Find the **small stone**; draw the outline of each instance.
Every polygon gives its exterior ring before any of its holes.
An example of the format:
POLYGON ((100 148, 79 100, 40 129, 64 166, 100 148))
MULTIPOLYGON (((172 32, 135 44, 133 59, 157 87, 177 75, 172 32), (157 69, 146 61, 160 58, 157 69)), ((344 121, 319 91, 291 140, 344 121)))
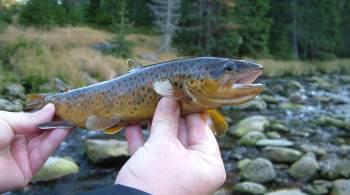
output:
POLYGON ((95 164, 112 163, 121 161, 125 161, 125 159, 129 157, 128 148, 127 142, 124 141, 112 140, 90 139, 86 139, 84 145, 84 149, 85 153, 89 159, 90 160, 95 164))
POLYGON ((294 143, 288 140, 280 139, 262 139, 256 142, 257 147, 258 146, 273 146, 286 147, 293 146, 294 144, 294 143))
POLYGON ((336 127, 342 129, 349 130, 350 132, 350 123, 346 122, 345 120, 341 120, 337 118, 332 117, 323 115, 320 116, 320 117, 315 120, 315 122, 316 124, 331 127, 336 127))
POLYGON ((222 188, 220 189, 213 194, 214 195, 231 195, 232 193, 233 192, 229 190, 224 188, 222 188))
POLYGON ((250 101, 236 106, 231 107, 234 109, 232 110, 254 110, 259 111, 268 109, 267 108, 267 104, 261 99, 257 98, 255 99, 250 101))
POLYGON ((304 88, 302 84, 299 82, 294 80, 290 80, 287 85, 288 88, 290 89, 294 89, 299 90, 304 88))
POLYGON ((308 153, 305 155, 300 159, 294 163, 292 165, 288 171, 290 175, 294 178, 302 181, 306 181, 310 179, 317 171, 319 167, 314 154, 312 153, 308 153))
POLYGON ((239 142, 241 145, 254 146, 258 140, 260 140, 266 138, 266 136, 262 133, 258 131, 251 131, 253 132, 249 132, 242 137, 239 142))
POLYGON ((274 123, 276 124, 271 124, 267 129, 275 131, 284 132, 290 132, 290 129, 284 125, 282 124, 274 123))
POLYGON ((272 131, 266 133, 267 137, 271 138, 272 139, 280 139, 281 137, 281 136, 278 132, 272 131))
POLYGON ((320 185, 307 185, 304 190, 306 192, 313 195, 319 195, 328 194, 328 190, 327 187, 320 185))
POLYGON ((19 98, 24 99, 25 97, 25 90, 23 86, 19 84, 13 83, 8 85, 7 85, 4 90, 4 94, 10 96, 17 98, 19 98))
POLYGON ((275 179, 276 178, 276 174, 274 168, 272 164, 269 160, 262 158, 257 158, 250 163, 242 170, 240 174, 243 179, 249 181, 260 183, 263 183, 271 181, 275 179))
POLYGON ((350 160, 341 160, 336 163, 336 172, 338 172, 338 174, 346 178, 350 178, 350 160))
POLYGON ((239 183, 234 186, 234 193, 240 194, 240 193, 244 194, 253 195, 261 195, 266 193, 266 188, 262 185, 257 183, 249 182, 241 182, 243 183, 239 183))
POLYGON ((280 108, 288 110, 291 110, 296 111, 304 109, 305 106, 301 104, 299 104, 287 102, 288 103, 284 103, 280 104, 280 108))
POLYGON ((350 193, 350 180, 347 180, 342 179, 334 181, 333 188, 332 187, 331 195, 349 195, 350 193))
POLYGON ((4 99, 0 98, 0 110, 3 110, 13 112, 17 112, 22 110, 23 108, 21 102, 17 100, 15 100, 12 102, 6 99, 4 99))
POLYGON ((314 98, 312 98, 319 102, 325 104, 332 102, 333 98, 329 96, 314 96, 314 98))
POLYGON ((254 131, 258 131, 262 132, 269 124, 269 121, 263 116, 251 116, 240 121, 235 127, 230 129, 230 133, 236 136, 241 137, 249 132, 254 131))
POLYGON ((335 154, 330 154, 332 155, 328 155, 323 158, 321 162, 320 160, 320 169, 321 175, 323 178, 332 180, 338 178, 339 178, 339 173, 336 168, 336 166, 339 161, 339 160, 335 154))
POLYGON ((261 95, 260 98, 264 101, 269 104, 278 104, 279 102, 274 96, 266 95, 261 95))
POLYGON ((311 79, 317 86, 318 88, 328 91, 332 91, 336 89, 338 87, 334 85, 329 82, 323 78, 315 76, 314 75, 311 79))
POLYGON ((307 152, 311 152, 317 155, 322 156, 326 154, 327 153, 326 150, 325 150, 322 148, 315 145, 307 144, 302 144, 301 146, 300 144, 300 149, 304 152, 309 153, 307 152))
POLYGON ((289 100, 291 103, 298 104, 302 104, 304 103, 304 99, 306 99, 299 93, 293 93, 295 94, 291 94, 289 98, 289 100))
POLYGON ((290 163, 294 162, 299 159, 302 155, 303 154, 299 151, 294 149, 279 147, 267 147, 263 149, 263 153, 265 157, 275 162, 290 163))
POLYGON ((304 193, 299 189, 297 188, 295 189, 283 189, 268 193, 265 195, 308 195, 304 193))
POLYGON ((32 182, 48 181, 72 174, 78 173, 79 171, 79 167, 74 161, 64 158, 54 157, 50 157, 45 163, 44 165, 37 174, 33 177, 32 182))
POLYGON ((248 164, 252 162, 252 160, 250 159, 243 159, 239 161, 238 160, 237 168, 240 170, 244 169, 248 164))

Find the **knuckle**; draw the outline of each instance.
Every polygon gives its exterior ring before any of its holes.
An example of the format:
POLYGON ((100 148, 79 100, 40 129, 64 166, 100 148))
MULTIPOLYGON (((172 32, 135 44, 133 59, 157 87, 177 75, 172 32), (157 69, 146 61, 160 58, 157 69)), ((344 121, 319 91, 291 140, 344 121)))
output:
POLYGON ((176 125, 173 120, 169 119, 171 118, 164 117, 164 118, 156 120, 154 123, 155 127, 170 128, 176 128, 176 125))

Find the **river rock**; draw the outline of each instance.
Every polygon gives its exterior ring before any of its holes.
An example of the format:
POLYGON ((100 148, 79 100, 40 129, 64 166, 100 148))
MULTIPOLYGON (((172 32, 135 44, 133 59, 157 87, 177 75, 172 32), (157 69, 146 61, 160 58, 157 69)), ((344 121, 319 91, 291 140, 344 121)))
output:
POLYGON ((299 104, 287 102, 288 103, 284 103, 280 104, 280 108, 287 110, 291 110, 296 111, 304 109, 305 106, 301 104, 299 104))
POLYGON ((257 147, 258 146, 271 146, 286 147, 293 146, 294 144, 294 143, 288 140, 280 139, 262 139, 256 142, 257 147))
POLYGON ((265 195, 308 195, 304 193, 299 189, 297 188, 295 189, 283 189, 268 193, 265 195))
POLYGON ((18 98, 24 99, 25 97, 25 91, 24 87, 20 84, 14 83, 7 85, 5 88, 3 93, 6 95, 13 97, 18 98))
POLYGON ((86 139, 84 145, 84 149, 85 153, 89 159, 90 160, 95 164, 113 163, 117 162, 124 161, 129 157, 127 141, 110 140, 92 139, 86 139))
POLYGON ((267 108, 267 104, 261 99, 257 98, 255 99, 250 101, 236 106, 231 107, 235 110, 256 110, 260 111, 261 110, 266 110, 267 108))
POLYGON ((281 137, 281 136, 278 132, 272 131, 270 131, 266 133, 267 137, 273 139, 280 139, 281 137))
POLYGON ((258 114, 257 116, 253 116, 246 118, 242 120, 234 127, 230 129, 230 133, 239 137, 241 137, 249 132, 254 131, 259 131, 261 132, 269 125, 269 121, 263 116, 259 116, 258 114))
POLYGON ((294 162, 299 159, 302 155, 303 154, 299 151, 294 149, 279 147, 267 147, 263 149, 263 153, 265 157, 275 162, 290 163, 294 162))
POLYGON ((326 150, 318 146, 309 144, 302 144, 301 146, 300 144, 300 149, 304 152, 309 153, 307 152, 311 152, 317 155, 322 156, 326 154, 327 153, 326 150))
POLYGON ((314 75, 311 79, 317 86, 318 88, 323 89, 328 91, 332 91, 336 89, 336 86, 332 84, 328 81, 323 78, 315 76, 314 75))
POLYGON ((270 127, 269 125, 267 129, 275 131, 284 132, 290 132, 290 129, 284 125, 283 124, 275 123, 273 124, 270 125, 270 127))
POLYGON ((243 159, 239 161, 238 160, 237 167, 240 171, 241 170, 245 168, 251 161, 252 163, 252 160, 250 159, 245 158, 247 159, 243 159))
POLYGON ((290 175, 294 178, 302 181, 306 181, 310 179, 317 171, 319 167, 314 154, 312 153, 308 153, 305 155, 300 159, 294 163, 292 165, 289 169, 288 171, 290 175))
POLYGON ((333 188, 332 187, 331 195, 349 195, 350 193, 350 180, 347 180, 342 179, 334 181, 333 188))
POLYGON ((336 127, 342 129, 344 129, 350 131, 350 123, 346 122, 347 121, 343 120, 329 116, 321 115, 320 117, 315 120, 315 123, 319 125, 325 126, 336 127))
POLYGON ((350 160, 346 159, 347 160, 341 160, 336 163, 336 173, 337 171, 339 175, 346 178, 350 178, 350 160))
POLYGON ((266 138, 266 136, 262 133, 259 131, 251 131, 253 132, 249 132, 242 137, 239 142, 241 145, 254 146, 258 140, 260 140, 266 138))
POLYGON ((290 89, 294 89, 299 90, 304 88, 302 84, 299 82, 294 80, 290 80, 287 85, 288 88, 290 89))
POLYGON ((289 100, 291 103, 298 104, 304 104, 305 100, 305 98, 299 93, 294 93, 290 95, 289 100))
POLYGON ((327 156, 323 157, 319 164, 320 164, 320 169, 321 175, 323 178, 332 180, 338 178, 339 178, 339 171, 338 173, 336 166, 337 168, 337 162, 338 164, 339 160, 336 154, 327 154, 327 156))
POLYGON ((268 104, 278 104, 279 102, 276 97, 269 95, 261 95, 260 98, 268 104))
POLYGON ((276 174, 273 165, 269 160, 262 158, 256 158, 243 169, 240 174, 243 179, 249 181, 260 183, 263 183, 271 181, 275 179, 276 178, 276 174))
POLYGON ((17 112, 22 110, 23 108, 23 107, 20 100, 15 100, 12 102, 6 99, 4 99, 0 98, 0 110, 3 110, 13 112, 17 112))
POLYGON ((32 182, 48 181, 72 174, 78 173, 79 171, 79 166, 72 160, 64 158, 56 157, 50 157, 45 163, 44 165, 37 174, 33 177, 32 182))
POLYGON ((256 195, 261 195, 266 193, 266 188, 262 185, 257 183, 249 182, 241 182, 243 183, 239 183, 234 186, 234 194, 239 194, 256 195))
POLYGON ((328 190, 327 187, 326 187, 322 185, 307 185, 304 189, 304 191, 310 194, 315 195, 321 195, 328 194, 328 190))

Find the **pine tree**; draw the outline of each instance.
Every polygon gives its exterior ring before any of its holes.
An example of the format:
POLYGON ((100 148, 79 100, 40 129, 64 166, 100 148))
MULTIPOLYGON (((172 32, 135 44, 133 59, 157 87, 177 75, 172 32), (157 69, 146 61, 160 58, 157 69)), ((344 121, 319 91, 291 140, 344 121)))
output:
POLYGON ((160 51, 162 51, 169 52, 173 36, 176 30, 178 30, 178 24, 180 16, 180 14, 181 0, 152 0, 152 4, 150 4, 150 7, 154 15, 156 21, 157 27, 158 25, 162 34, 161 40, 161 44, 159 50, 160 51))
POLYGON ((101 6, 101 0, 89 0, 86 5, 84 13, 85 17, 85 21, 88 23, 92 24, 96 24, 96 19, 98 15, 99 10, 101 6))
POLYGON ((241 0, 235 0, 235 6, 234 10, 236 17, 236 21, 240 26, 239 33, 242 38, 243 42, 239 49, 239 55, 248 55, 256 57, 264 55, 268 53, 268 41, 272 20, 267 16, 270 9, 270 4, 268 0, 257 0, 253 1, 241 0))

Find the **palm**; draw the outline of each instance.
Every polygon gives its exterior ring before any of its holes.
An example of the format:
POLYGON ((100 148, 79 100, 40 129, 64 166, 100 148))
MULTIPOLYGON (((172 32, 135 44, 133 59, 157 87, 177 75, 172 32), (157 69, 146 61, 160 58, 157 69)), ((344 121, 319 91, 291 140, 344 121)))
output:
POLYGON ((64 129, 56 129, 49 131, 41 132, 35 127, 39 124, 51 120, 54 110, 52 106, 50 111, 49 109, 40 112, 27 114, 23 113, 0 113, 0 171, 3 177, 0 178, 0 192, 7 190, 25 186, 40 169, 51 154, 59 145, 70 132, 64 129))

